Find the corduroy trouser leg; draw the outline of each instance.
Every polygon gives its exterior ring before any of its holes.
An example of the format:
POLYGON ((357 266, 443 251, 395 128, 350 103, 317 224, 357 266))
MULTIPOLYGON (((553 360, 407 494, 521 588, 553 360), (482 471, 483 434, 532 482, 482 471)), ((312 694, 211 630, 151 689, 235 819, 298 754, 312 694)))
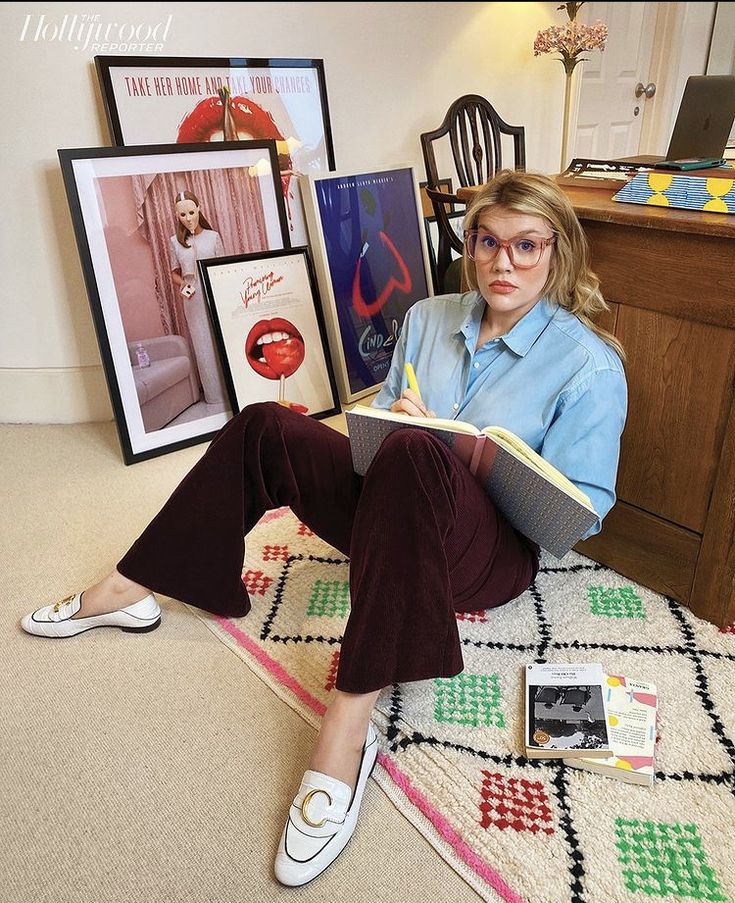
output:
POLYGON ((327 426, 274 403, 253 404, 229 421, 154 519, 118 564, 120 573, 150 589, 219 614, 241 617, 251 606, 241 578, 245 536, 267 510, 287 506, 320 537, 350 557, 351 610, 345 630, 336 685, 339 690, 362 694, 398 682, 458 674, 463 666, 455 613, 493 607, 518 596, 532 583, 538 568, 537 548, 510 527, 466 468, 438 440, 418 430, 400 430, 387 437, 364 478, 353 473, 348 439, 327 426))

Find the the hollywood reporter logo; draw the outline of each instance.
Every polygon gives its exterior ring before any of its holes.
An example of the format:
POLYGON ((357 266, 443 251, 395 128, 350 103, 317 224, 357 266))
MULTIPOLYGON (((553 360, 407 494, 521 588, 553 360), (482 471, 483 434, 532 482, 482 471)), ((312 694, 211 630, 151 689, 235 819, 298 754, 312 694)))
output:
POLYGON ((50 18, 44 14, 36 15, 27 14, 18 39, 22 42, 64 42, 72 45, 75 50, 90 50, 96 52, 151 52, 162 50, 172 22, 172 14, 165 21, 155 22, 123 23, 102 21, 99 14, 64 15, 61 20, 50 18))

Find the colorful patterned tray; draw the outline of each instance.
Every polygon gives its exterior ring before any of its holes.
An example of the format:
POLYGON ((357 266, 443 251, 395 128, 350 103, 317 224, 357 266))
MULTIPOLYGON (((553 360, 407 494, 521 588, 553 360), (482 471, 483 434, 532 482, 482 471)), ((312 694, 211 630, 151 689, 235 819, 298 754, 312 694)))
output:
POLYGON ((613 196, 613 200, 624 202, 657 206, 666 206, 710 212, 735 214, 735 168, 725 165, 722 169, 722 176, 698 175, 691 173, 683 174, 667 172, 643 172, 636 175, 620 190, 613 196))

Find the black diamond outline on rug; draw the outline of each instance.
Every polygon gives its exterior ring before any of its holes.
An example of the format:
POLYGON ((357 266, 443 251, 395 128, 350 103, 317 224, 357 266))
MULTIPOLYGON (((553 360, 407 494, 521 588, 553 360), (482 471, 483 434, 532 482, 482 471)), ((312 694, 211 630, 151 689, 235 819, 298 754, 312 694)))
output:
POLYGON ((338 565, 349 565, 349 559, 345 557, 342 558, 298 554, 289 556, 282 566, 280 575, 276 581, 276 585, 273 602, 260 630, 260 639, 278 643, 322 643, 330 645, 341 645, 343 634, 332 638, 319 635, 280 635, 271 633, 272 626, 280 610, 285 595, 287 582, 294 564, 306 561, 323 564, 338 565))
MULTIPOLYGON (((521 644, 463 639, 461 644, 478 648, 526 651, 535 655, 528 661, 545 662, 548 651, 567 649, 632 652, 669 653, 688 659, 693 665, 698 699, 711 723, 711 730, 733 764, 732 770, 711 774, 685 771, 668 773, 657 769, 656 780, 713 783, 728 787, 735 796, 735 744, 725 729, 710 695, 702 660, 708 658, 735 662, 735 655, 697 648, 692 628, 686 620, 679 603, 667 596, 662 596, 678 626, 682 639, 681 645, 641 646, 626 644, 575 642, 554 642, 552 625, 545 610, 545 601, 535 581, 527 590, 532 596, 540 639, 538 643, 521 644)), ((569 777, 576 771, 559 760, 528 760, 525 756, 495 755, 483 750, 446 741, 434 736, 427 736, 405 724, 401 730, 402 689, 400 684, 394 684, 391 692, 388 721, 387 736, 391 752, 397 755, 413 746, 427 745, 467 754, 500 766, 513 766, 531 774, 537 769, 550 774, 549 781, 556 799, 558 819, 569 857, 570 903, 586 903, 584 853, 574 827, 574 815, 569 802, 569 777)), ((583 572, 621 575, 601 564, 590 560, 588 564, 576 564, 567 566, 541 567, 538 574, 554 574, 583 572)))
MULTIPOLYGON (((621 643, 569 642, 554 641, 554 624, 546 610, 546 601, 536 583, 529 589, 538 626, 538 641, 526 644, 461 639, 465 646, 529 653, 529 661, 544 661, 550 651, 569 649, 669 654, 686 659, 692 665, 694 692, 711 726, 711 735, 734 767, 715 774, 656 771, 657 780, 720 785, 735 796, 735 745, 718 713, 718 708, 710 693, 703 662, 710 660, 735 662, 735 654, 702 648, 696 644, 694 628, 690 626, 680 605, 670 598, 657 593, 658 601, 668 607, 682 642, 664 644, 634 645, 621 643)), ((426 745, 458 751, 499 766, 513 766, 529 776, 545 775, 545 782, 555 803, 560 838, 567 849, 570 903, 588 903, 585 888, 585 847, 590 840, 579 836, 575 829, 575 809, 578 804, 570 790, 578 773, 558 760, 529 760, 511 753, 503 756, 491 754, 485 750, 462 746, 416 731, 406 722, 401 723, 402 687, 395 684, 390 693, 390 713, 387 734, 390 748, 400 763, 400 753, 414 746, 426 745)), ((310 636, 282 637, 270 635, 272 624, 282 602, 287 570, 283 567, 271 610, 263 624, 262 639, 286 642, 318 642, 336 646, 342 638, 310 636)), ((576 564, 549 566, 543 561, 538 574, 598 573, 625 579, 622 575, 603 565, 575 555, 576 564)), ((289 570, 295 562, 304 560, 331 564, 348 564, 348 558, 307 555, 296 555, 286 564, 289 570)))

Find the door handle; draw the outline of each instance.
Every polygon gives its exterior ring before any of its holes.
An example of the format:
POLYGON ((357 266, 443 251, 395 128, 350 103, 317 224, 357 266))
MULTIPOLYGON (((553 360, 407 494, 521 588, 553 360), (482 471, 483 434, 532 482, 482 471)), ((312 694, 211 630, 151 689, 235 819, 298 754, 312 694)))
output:
POLYGON ((640 81, 636 86, 634 91, 636 99, 645 94, 646 98, 650 99, 656 94, 656 87, 655 83, 650 83, 645 86, 640 81))

